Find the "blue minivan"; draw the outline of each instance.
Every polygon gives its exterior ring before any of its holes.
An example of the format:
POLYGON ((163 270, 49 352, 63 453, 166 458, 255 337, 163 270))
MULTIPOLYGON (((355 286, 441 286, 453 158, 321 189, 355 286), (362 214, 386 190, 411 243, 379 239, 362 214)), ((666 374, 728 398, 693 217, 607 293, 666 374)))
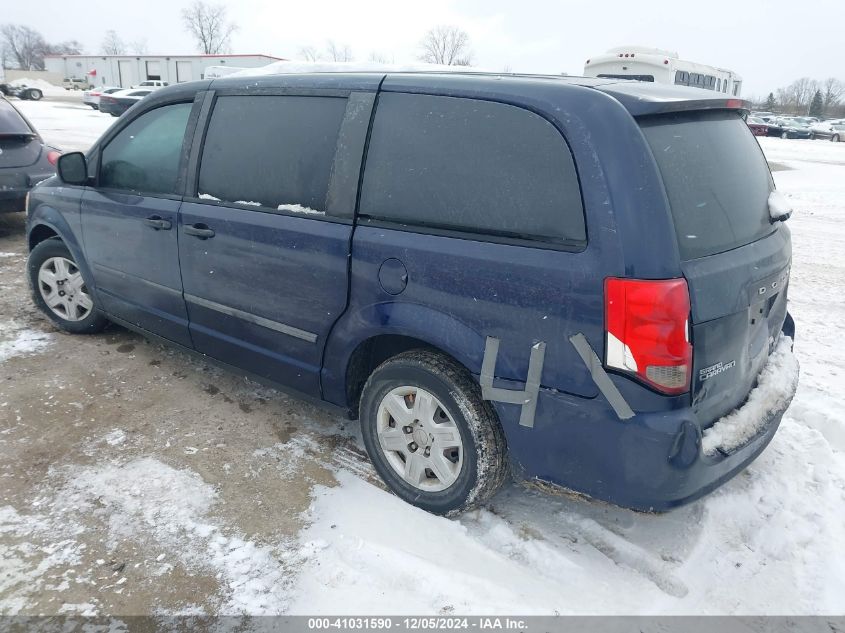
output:
POLYGON ((794 392, 795 384, 753 426, 758 431, 738 445, 704 451, 702 437, 719 419, 742 408, 781 336, 795 334, 786 304, 792 241, 782 218, 769 213, 772 177, 759 146, 743 121, 745 102, 708 91, 618 80, 466 73, 328 73, 235 77, 163 87, 132 108, 87 152, 62 155, 57 176, 36 187, 28 201, 29 274, 35 302, 58 326, 72 333, 95 333, 111 321, 359 418, 368 455, 388 487, 402 499, 434 513, 455 514, 487 500, 508 477, 557 486, 634 509, 662 511, 699 497, 729 479, 758 455, 771 439, 794 392))

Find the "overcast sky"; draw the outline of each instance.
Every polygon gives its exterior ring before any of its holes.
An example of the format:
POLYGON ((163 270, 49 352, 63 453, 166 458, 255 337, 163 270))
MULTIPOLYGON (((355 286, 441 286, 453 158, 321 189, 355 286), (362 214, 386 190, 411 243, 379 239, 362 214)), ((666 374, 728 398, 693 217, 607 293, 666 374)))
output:
MULTIPOLYGON (((763 95, 802 76, 845 78, 845 0, 739 0, 659 0, 532 1, 528 0, 423 0, 413 3, 396 0, 295 1, 277 0, 216 0, 227 6, 230 18, 240 27, 232 39, 232 53, 263 53, 296 60, 303 45, 324 49, 328 39, 350 46, 356 60, 366 61, 374 51, 397 63, 416 62, 420 40, 427 29, 438 24, 458 25, 469 33, 474 64, 492 70, 581 74, 585 60, 614 46, 636 44, 678 51, 680 58, 734 70, 744 77, 744 97, 763 95)), ((149 54, 182 54, 197 51, 181 24, 180 10, 191 0, 2 0, 1 22, 26 24, 40 31, 50 41, 78 39, 89 53, 98 53, 105 30, 115 29, 125 41, 145 39, 149 54)))

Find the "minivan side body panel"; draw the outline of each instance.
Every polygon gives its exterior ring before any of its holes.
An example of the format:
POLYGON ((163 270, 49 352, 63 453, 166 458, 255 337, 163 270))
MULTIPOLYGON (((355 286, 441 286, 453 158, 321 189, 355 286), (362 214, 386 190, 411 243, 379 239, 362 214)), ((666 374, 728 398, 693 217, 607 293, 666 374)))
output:
MULTIPOLYGON (((543 341, 546 345, 541 394, 533 429, 519 425, 520 406, 493 402, 505 430, 512 460, 521 476, 559 481, 580 489, 601 470, 629 467, 618 456, 620 421, 607 404, 569 338, 582 333, 599 356, 604 355, 603 278, 610 276, 668 278, 681 276, 674 236, 659 175, 631 115, 615 100, 591 89, 552 82, 509 83, 482 92, 466 77, 437 77, 436 84, 427 77, 388 76, 382 86, 384 92, 431 94, 469 99, 476 98, 514 105, 542 115, 562 133, 574 158, 580 182, 589 243, 581 253, 445 236, 422 228, 358 221, 353 241, 350 305, 331 334, 323 375, 324 398, 335 403, 346 403, 345 368, 350 354, 366 338, 388 332, 420 339, 452 355, 476 375, 480 374, 487 336, 500 340, 493 386, 519 390, 525 386, 532 346, 543 341), (407 267, 408 289, 393 296, 379 284, 379 269, 387 259, 398 259, 407 267), (620 240, 619 235, 635 231, 637 243, 620 240), (564 411, 546 406, 546 402, 564 403, 564 411)), ((635 410, 664 412, 680 405, 680 399, 661 396, 621 378, 617 378, 635 410)))

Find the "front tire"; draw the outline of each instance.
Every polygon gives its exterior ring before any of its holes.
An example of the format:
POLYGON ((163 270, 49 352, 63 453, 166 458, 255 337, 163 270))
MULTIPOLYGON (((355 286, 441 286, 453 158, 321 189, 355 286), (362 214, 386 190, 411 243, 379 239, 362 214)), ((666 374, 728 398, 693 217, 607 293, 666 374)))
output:
POLYGON ((840 140, 840 138, 838 134, 836 134, 832 136, 831 141, 834 142, 839 142, 840 140))
POLYGON ((787 139, 788 138, 788 134, 787 132, 783 132, 781 135, 782 140, 783 139, 787 139))
POLYGON ((101 332, 109 322, 100 312, 95 304, 87 283, 68 248, 59 238, 52 238, 39 243, 31 252, 28 261, 28 273, 34 302, 58 327, 70 333, 83 334, 91 334, 101 332))
POLYGON ((412 350, 389 359, 374 371, 364 386, 360 407, 361 429, 367 451, 376 470, 392 492, 407 502, 434 514, 453 515, 466 511, 488 500, 502 485, 508 472, 507 451, 503 432, 492 406, 481 398, 480 388, 467 370, 446 356, 430 350, 412 350))

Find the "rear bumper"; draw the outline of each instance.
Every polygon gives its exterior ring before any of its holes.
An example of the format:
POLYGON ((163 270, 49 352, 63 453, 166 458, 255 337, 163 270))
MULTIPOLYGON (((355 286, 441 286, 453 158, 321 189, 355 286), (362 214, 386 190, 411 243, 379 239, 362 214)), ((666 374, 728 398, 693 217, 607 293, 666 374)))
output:
POLYGON ((29 187, 24 188, 17 188, 0 190, 0 213, 5 212, 15 212, 24 210, 26 194, 28 193, 29 187))
MULTIPOLYGON (((762 452, 776 432, 797 388, 797 378, 791 385, 783 387, 777 398, 778 406, 756 421, 757 432, 748 440, 728 452, 717 451, 709 456, 702 449, 702 427, 690 406, 637 414, 624 422, 616 416, 603 396, 587 400, 541 389, 534 429, 521 427, 506 412, 503 420, 513 461, 518 474, 527 479, 540 481, 635 510, 661 512, 694 501, 723 484, 742 470, 762 452)), ((791 336, 795 330, 789 317, 783 333, 791 336)), ((495 404, 501 416, 507 406, 495 404)))
POLYGON ((53 175, 52 173, 41 173, 39 174, 18 174, 15 176, 14 185, 6 185, 0 188, 0 212, 13 212, 24 211, 26 195, 37 184, 53 175))

